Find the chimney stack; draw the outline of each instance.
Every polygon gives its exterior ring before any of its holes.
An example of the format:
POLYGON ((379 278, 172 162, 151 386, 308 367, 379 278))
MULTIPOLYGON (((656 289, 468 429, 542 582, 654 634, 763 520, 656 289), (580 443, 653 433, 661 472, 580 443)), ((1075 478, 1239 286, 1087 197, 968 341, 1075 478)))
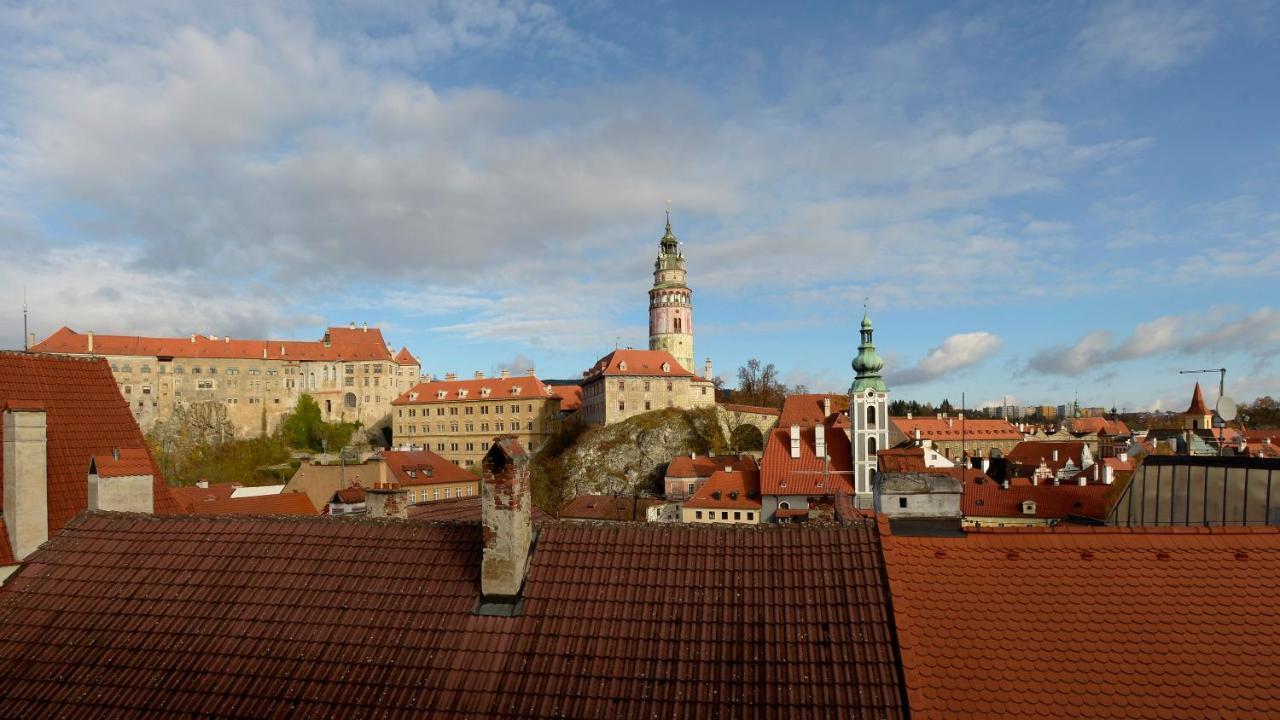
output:
POLYGON ((906 415, 906 418, 909 420, 913 419, 913 413, 909 410, 906 415))
POLYGON ((368 331, 368 325, 366 320, 363 324, 363 332, 367 333, 368 331))
POLYGON ((1128 454, 1127 450, 1122 450, 1119 454, 1118 458, 1121 463, 1126 463, 1128 460, 1128 454))
POLYGON ((354 321, 349 321, 349 329, 354 330, 356 329, 356 325, 354 321))
POLYGON ((193 333, 190 336, 190 341, 193 345, 194 344, 196 340, 196 335, 197 334, 193 333))
POLYGON ((917 427, 914 431, 914 438, 917 444, 920 444, 921 438, 922 440, 922 435, 921 430, 917 427))
POLYGON ((483 459, 482 511, 483 555, 481 580, 482 614, 488 608, 492 614, 514 615, 528 563, 532 539, 528 455, 514 435, 504 435, 497 438, 483 459))
POLYGON ((196 487, 202 489, 208 489, 209 485, 207 479, 201 479, 196 482, 196 487))
POLYGON ((535 369, 533 368, 528 368, 526 371, 526 375, 529 377, 535 377, 535 369))
POLYGON ((713 372, 713 368, 712 361, 709 357, 705 359, 704 370, 704 379, 709 380, 713 380, 714 377, 713 372))
POLYGON ((35 333, 28 333, 27 341, 27 348, 29 349, 36 344, 36 337, 35 333))
POLYGON ((505 369, 500 371, 500 379, 509 379, 510 375, 510 371, 505 369))
POLYGON ((378 518, 408 519, 408 513, 407 490, 393 485, 365 489, 366 497, 366 511, 369 517, 378 518))
POLYGON ((94 352, 94 331, 87 331, 87 352, 91 354, 94 352))
POLYGON ((823 418, 828 417, 831 413, 831 400, 830 396, 823 397, 823 418))
POLYGON ((482 371, 477 370, 474 374, 474 379, 484 379, 485 375, 482 371))
MULTIPOLYGON (((91 456, 88 479, 87 508, 92 511, 132 512, 150 514, 154 512, 154 478, 150 473, 140 474, 127 474, 114 464, 120 462, 123 453, 116 447, 110 454, 91 456)), ((133 453, 146 453, 140 448, 129 451, 133 453)))
POLYGON ((23 403, 11 401, 3 405, 3 511, 10 547, 15 560, 22 561, 48 539, 47 428, 46 410, 38 403, 23 403))
POLYGON ((456 380, 456 374, 454 373, 446 373, 445 376, 445 381, 452 381, 456 380))
POLYGON ((1052 457, 1055 463, 1058 462, 1059 458, 1059 452, 1057 449, 1053 449, 1052 457))

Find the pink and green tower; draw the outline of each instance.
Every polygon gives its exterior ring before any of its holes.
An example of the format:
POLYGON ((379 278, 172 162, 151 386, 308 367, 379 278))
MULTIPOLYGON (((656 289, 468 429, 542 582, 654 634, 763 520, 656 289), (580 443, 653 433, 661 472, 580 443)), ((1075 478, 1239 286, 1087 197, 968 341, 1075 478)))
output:
POLYGON ((668 210, 665 231, 660 241, 660 249, 654 264, 654 283, 649 293, 649 349, 668 351, 683 368, 695 373, 692 304, 692 292, 687 283, 685 259, 680 250, 680 242, 672 231, 670 214, 668 210))

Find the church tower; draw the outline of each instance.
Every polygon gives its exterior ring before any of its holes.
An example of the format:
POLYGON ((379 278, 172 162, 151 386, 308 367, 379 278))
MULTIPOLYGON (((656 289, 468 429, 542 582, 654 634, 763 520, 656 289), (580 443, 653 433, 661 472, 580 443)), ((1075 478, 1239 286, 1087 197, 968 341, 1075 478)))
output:
POLYGON ((875 474, 878 468, 877 451, 888 447, 888 389, 880 375, 884 362, 877 353, 873 341, 873 325, 864 307, 864 317, 861 323, 861 342, 858 353, 852 363, 856 377, 850 389, 850 421, 855 493, 860 507, 870 507, 875 474))
POLYGON ((660 241, 660 249, 654 264, 654 284, 649 293, 649 350, 663 350, 669 352, 684 369, 695 373, 692 319, 692 292, 686 282, 685 258, 679 249, 679 239, 673 234, 668 209, 665 232, 660 241))

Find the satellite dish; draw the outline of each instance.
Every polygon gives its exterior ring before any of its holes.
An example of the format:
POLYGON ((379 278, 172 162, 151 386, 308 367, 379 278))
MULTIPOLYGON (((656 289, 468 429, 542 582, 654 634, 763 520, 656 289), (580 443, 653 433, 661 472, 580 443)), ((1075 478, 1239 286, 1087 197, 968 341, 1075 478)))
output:
POLYGON ((1238 409, 1234 400, 1228 396, 1221 396, 1216 405, 1216 411, 1219 416, 1225 422, 1230 422, 1236 418, 1238 409))

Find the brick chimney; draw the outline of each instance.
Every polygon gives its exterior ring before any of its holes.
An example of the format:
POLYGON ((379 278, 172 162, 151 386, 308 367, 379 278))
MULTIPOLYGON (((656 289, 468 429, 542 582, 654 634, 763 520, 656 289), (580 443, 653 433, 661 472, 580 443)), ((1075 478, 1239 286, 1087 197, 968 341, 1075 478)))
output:
POLYGON ((514 614, 528 564, 532 537, 530 514, 530 497, 528 455, 514 435, 498 436, 482 461, 483 472, 482 501, 483 562, 481 580, 482 607, 491 606, 497 614, 514 614))
POLYGON ((408 519, 408 491, 396 485, 381 485, 376 487, 365 489, 366 499, 366 511, 368 516, 374 518, 387 518, 408 519))
POLYGON ((46 419, 45 409, 39 403, 10 401, 3 406, 3 468, 4 516, 10 546, 15 559, 22 561, 48 539, 48 507, 46 419))

